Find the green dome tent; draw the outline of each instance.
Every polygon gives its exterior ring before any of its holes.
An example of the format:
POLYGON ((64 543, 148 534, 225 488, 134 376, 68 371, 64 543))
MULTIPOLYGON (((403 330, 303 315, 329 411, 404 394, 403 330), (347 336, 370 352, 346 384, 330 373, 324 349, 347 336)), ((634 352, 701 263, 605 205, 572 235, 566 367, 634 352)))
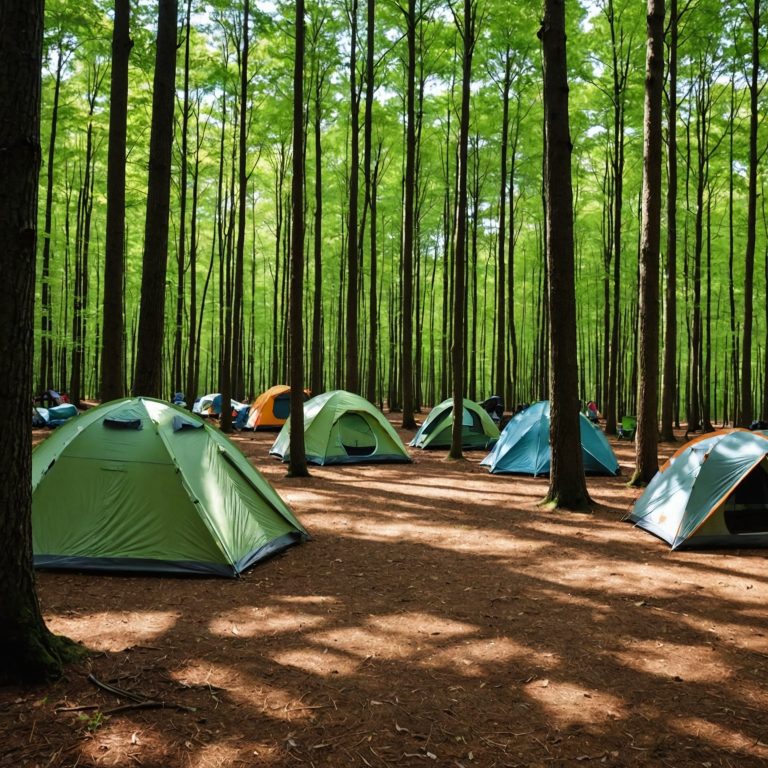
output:
MULTIPOLYGON (((453 399, 449 398, 432 408, 432 409, 410 442, 410 446, 425 449, 450 448, 453 419, 453 399)), ((499 430, 487 412, 475 402, 465 398, 463 402, 462 425, 462 447, 466 449, 488 449, 499 437, 499 430)))
POLYGON ((653 478, 635 504, 627 519, 669 543, 673 549, 708 547, 768 547, 768 438, 764 433, 736 430, 712 433, 695 439, 683 446, 653 478))
MULTIPOLYGON (((307 461, 318 465, 375 462, 411 462, 410 457, 394 429, 379 410, 364 398, 342 390, 336 390, 313 397, 304 404, 305 453, 307 461)), ((287 461, 290 449, 290 418, 283 427, 269 453, 287 461)))
POLYGON ((168 403, 147 398, 115 400, 88 411, 65 424, 34 449, 32 460, 32 518, 34 561, 37 567, 234 576, 253 564, 307 538, 308 534, 270 485, 230 441, 201 418, 168 403))
MULTIPOLYGON (((550 401, 539 401, 517 414, 508 422, 499 440, 489 455, 480 464, 489 467, 491 473, 509 473, 530 474, 536 476, 549 474, 551 461, 550 433, 550 401)), ((618 461, 603 432, 584 415, 579 413, 580 436, 584 469, 586 473, 604 475, 617 475, 619 471, 618 461)))

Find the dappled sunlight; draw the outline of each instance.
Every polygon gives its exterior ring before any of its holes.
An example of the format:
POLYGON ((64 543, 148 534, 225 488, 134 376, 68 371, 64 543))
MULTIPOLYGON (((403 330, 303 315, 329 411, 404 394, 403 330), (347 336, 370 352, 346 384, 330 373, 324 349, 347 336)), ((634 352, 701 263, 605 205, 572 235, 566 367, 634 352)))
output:
POLYGON ((412 663, 426 654, 428 650, 451 640, 476 633, 478 628, 465 623, 446 620, 430 614, 413 613, 382 616, 372 616, 360 626, 314 633, 311 638, 319 645, 328 648, 343 648, 345 652, 362 659, 373 657, 378 659, 395 660, 410 659, 412 663))
POLYGON ((151 755, 153 760, 164 754, 172 754, 172 744, 165 733, 157 726, 150 726, 141 722, 127 723, 124 717, 119 718, 109 716, 99 717, 98 713, 84 712, 80 717, 81 723, 91 731, 90 738, 82 740, 80 747, 80 754, 77 760, 69 764, 75 766, 87 760, 89 765, 143 765, 143 755, 151 755), (125 763, 115 762, 125 758, 129 758, 125 763))
MULTIPOLYGON (((734 746, 749 752, 759 759, 768 760, 768 743, 763 742, 757 735, 749 735, 740 728, 730 728, 720 723, 713 722, 697 716, 678 713, 669 725, 681 734, 692 735, 701 742, 707 742, 716 750, 732 750, 734 746)), ((721 707, 723 716, 733 713, 728 706, 724 705, 721 707)))
POLYGON ((701 645, 693 646, 669 642, 663 638, 646 640, 634 639, 626 641, 626 650, 612 654, 620 664, 638 671, 677 682, 720 683, 726 682, 732 674, 728 661, 722 658, 715 648, 710 648, 704 665, 699 654, 701 645))
POLYGON ((556 654, 535 649, 506 637, 500 637, 494 639, 472 640, 462 641, 458 647, 439 649, 425 660, 425 665, 437 669, 446 669, 464 677, 493 680, 494 670, 500 665, 518 664, 521 682, 531 676, 531 669, 554 669, 562 663, 556 654))
POLYGON ((602 691, 555 679, 544 678, 534 680, 524 686, 524 693, 545 711, 550 722, 556 727, 563 728, 576 724, 582 724, 597 727, 605 726, 613 722, 628 717, 627 703, 620 698, 602 691))
MULTIPOLYGON (((319 616, 313 612, 303 611, 298 607, 285 607, 267 606, 265 607, 242 607, 232 611, 223 613, 208 623, 209 630, 213 635, 251 637, 303 630, 322 625, 327 619, 323 616, 319 616)), ((322 605, 323 601, 319 600, 311 606, 322 605)))
POLYGON ((496 557, 530 555, 530 553, 547 546, 545 542, 526 542, 523 552, 518 551, 526 536, 521 536, 519 530, 510 535, 509 531, 470 528, 463 526, 439 524, 422 519, 414 522, 389 521, 385 520, 378 524, 369 519, 362 521, 351 520, 345 534, 351 537, 380 542, 402 542, 406 541, 428 545, 434 548, 459 552, 470 552, 474 555, 496 557))
POLYGON ((151 643, 171 630, 179 618, 179 612, 157 611, 143 611, 139 612, 113 611, 115 612, 75 613, 66 616, 50 615, 46 617, 48 627, 55 633, 64 635, 82 642, 90 649, 105 652, 121 651, 126 648, 144 643, 151 643), (97 636, 92 635, 80 636, 79 629, 85 626, 84 622, 97 622, 101 628, 97 636))
POLYGON ((201 688, 207 697, 206 709, 218 707, 224 703, 224 699, 232 700, 239 706, 248 707, 249 711, 280 720, 292 721, 310 716, 310 708, 301 704, 302 694, 297 694, 290 685, 281 686, 267 681, 265 677, 275 677, 277 672, 282 671, 278 663, 270 663, 269 648, 259 648, 260 656, 263 652, 263 669, 259 672, 252 669, 250 664, 232 662, 227 664, 204 661, 191 661, 177 670, 174 676, 183 686, 201 688), (242 681, 244 675, 248 684, 243 688, 242 681))
POLYGON ((346 653, 329 651, 327 647, 319 648, 306 647, 308 648, 274 652, 272 657, 276 663, 286 667, 293 667, 306 673, 314 675, 320 678, 331 677, 339 675, 348 676, 357 672, 360 666, 360 660, 358 656, 351 657, 346 653))

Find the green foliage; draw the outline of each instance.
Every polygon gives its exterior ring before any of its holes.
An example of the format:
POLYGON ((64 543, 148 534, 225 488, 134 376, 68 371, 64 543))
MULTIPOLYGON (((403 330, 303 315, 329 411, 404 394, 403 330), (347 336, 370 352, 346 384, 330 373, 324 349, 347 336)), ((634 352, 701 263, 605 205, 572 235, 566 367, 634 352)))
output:
MULTIPOLYGON (((242 2, 192 2, 189 150, 187 159, 199 178, 196 228, 198 305, 211 267, 203 318, 200 391, 217 389, 222 287, 218 274, 233 239, 235 152, 239 120, 247 119, 249 173, 246 256, 245 344, 254 365, 237 397, 251 396, 285 374, 285 258, 291 212, 289 195, 293 4, 252 7, 248 102, 239 105, 239 48, 242 37, 242 2)), ((514 141, 514 315, 518 360, 515 400, 531 400, 538 394, 543 316, 542 103, 538 8, 529 3, 482 2, 473 76, 470 172, 478 174, 476 262, 472 264, 469 291, 478 290, 477 310, 470 306, 469 322, 477 324, 477 396, 491 395, 500 176, 501 79, 506 55, 512 58, 511 136, 514 141)), ((619 353, 624 377, 617 407, 631 410, 642 150, 645 9, 631 0, 600 0, 568 6, 571 127, 572 131, 578 311, 582 396, 593 396, 601 387, 606 171, 613 147, 613 76, 616 66, 627 65, 621 299, 623 331, 619 353), (612 9, 617 34, 618 63, 613 59, 609 20, 612 9)), ((707 241, 712 261, 711 338, 716 373, 709 392, 715 414, 725 413, 722 390, 732 385, 723 374, 731 343, 726 276, 731 245, 727 223, 733 217, 735 320, 739 323, 746 217, 747 107, 745 74, 750 53, 749 30, 741 9, 712 0, 694 0, 681 19, 678 134, 680 145, 679 251, 681 404, 686 390, 689 255, 693 240, 697 105, 694 92, 703 72, 708 75, 713 101, 709 173, 707 241), (733 126, 733 163, 729 157, 729 136, 733 126), (732 180, 734 199, 731 214, 728 191, 732 180)), ((93 186, 85 386, 87 396, 98 396, 96 341, 101 312, 99 300, 103 266, 111 6, 104 0, 76 3, 46 2, 46 66, 43 72, 43 147, 50 141, 52 98, 57 62, 64 60, 54 172, 52 251, 53 328, 58 386, 66 390, 72 329, 73 268, 86 133, 90 120, 94 136, 93 186)), ((423 352, 420 389, 435 396, 444 362, 444 288, 450 274, 460 42, 448 3, 418 0, 418 75, 422 80, 418 194, 417 345, 423 352)), ((315 84, 321 82, 322 160, 323 342, 328 386, 340 379, 335 364, 345 284, 347 197, 350 145, 350 119, 348 55, 350 2, 314 0, 307 6, 306 145, 307 339, 311 338, 313 211, 315 84)), ((391 398, 398 368, 401 217, 403 208, 405 77, 406 62, 404 0, 379 1, 376 6, 373 143, 380 155, 377 264, 380 295, 380 398, 391 398)), ((134 349, 143 245, 154 50, 154 5, 133 3, 128 126, 125 307, 129 377, 134 349)), ((170 264, 178 247, 181 120, 177 122, 170 264)), ((370 258, 366 229, 362 250, 361 343, 367 344, 367 298, 370 258)), ((757 316, 755 362, 763 360, 766 318, 757 316)), ((365 5, 359 6, 358 51, 365 46, 365 5)), ((167 301, 170 308, 179 286, 173 269, 168 276, 167 301)), ((763 215, 756 252, 764 255, 767 242, 763 215)), ((755 307, 765 298, 765 280, 757 280, 755 307)), ((359 56, 357 81, 364 84, 365 60, 359 56)), ((189 308, 189 273, 187 264, 184 303, 189 308)), ((183 45, 178 74, 180 116, 183 45)), ((768 89, 762 89, 760 102, 765 112, 768 89)), ((174 322, 169 308, 169 345, 174 322)), ((761 126, 760 147, 767 141, 761 126)))

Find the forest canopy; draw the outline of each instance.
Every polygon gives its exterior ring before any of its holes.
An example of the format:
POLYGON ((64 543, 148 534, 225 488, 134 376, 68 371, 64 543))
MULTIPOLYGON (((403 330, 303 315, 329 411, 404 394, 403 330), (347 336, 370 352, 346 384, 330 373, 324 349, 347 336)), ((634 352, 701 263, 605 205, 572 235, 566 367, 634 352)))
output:
MULTIPOLYGON (((307 0, 304 80, 305 371, 314 391, 343 387, 351 358, 363 395, 394 410, 402 404, 404 284, 412 284, 413 381, 416 406, 435 404, 450 394, 462 30, 453 7, 446 2, 307 0), (409 276, 403 275, 404 208, 408 183, 413 193, 413 257, 409 276), (356 312, 356 355, 347 355, 349 308, 356 312), (406 176, 408 135, 414 135, 414 180, 406 176), (414 96, 414 132, 406 131, 409 84, 414 96), (414 69, 409 68, 409 23, 412 27, 414 69)), ((271 385, 288 380, 294 5, 287 2, 179 2, 168 266, 165 290, 163 390, 193 396, 219 389, 228 306, 239 329, 232 354, 232 396, 250 399, 271 385), (241 301, 234 303, 237 259, 242 259, 241 301), (244 177, 239 168, 245 138, 244 177)), ((674 418, 694 425, 737 420, 744 362, 750 371, 754 417, 767 414, 768 222, 765 206, 766 24, 753 26, 760 2, 688 0, 668 14, 665 56, 665 153, 661 296, 674 276, 676 304, 671 319, 662 307, 662 340, 672 318, 676 323, 674 418), (748 276, 750 164, 757 164, 753 280, 748 276), (756 154, 751 151, 750 121, 757 104, 756 154), (742 346, 746 318, 750 325, 749 349, 742 346)), ((507 406, 548 397, 548 329, 545 257, 540 9, 536 3, 479 0, 471 84, 466 232, 465 393, 474 400, 500 393, 507 406)), ((628 0, 580 0, 567 6, 580 397, 594 399, 615 418, 636 411, 638 258, 640 227, 645 26, 644 4, 628 0)), ((75 400, 100 397, 113 2, 47 0, 45 9, 39 254, 37 272, 35 388, 67 390, 75 400)), ((133 381, 141 294, 157 14, 155 2, 131 2, 128 91, 122 348, 109 352, 125 359, 125 391, 133 381)))

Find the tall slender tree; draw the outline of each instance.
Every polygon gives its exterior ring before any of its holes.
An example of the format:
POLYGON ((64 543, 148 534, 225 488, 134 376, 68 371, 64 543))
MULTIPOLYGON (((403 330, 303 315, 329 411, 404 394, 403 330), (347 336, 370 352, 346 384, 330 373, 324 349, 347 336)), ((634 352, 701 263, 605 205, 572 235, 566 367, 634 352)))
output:
POLYGON ((636 468, 630 483, 636 485, 648 484, 658 470, 658 454, 659 302, 659 255, 661 227, 662 108, 664 27, 665 9, 664 0, 647 0, 647 43, 644 112, 642 217, 640 254, 639 339, 638 415, 636 445, 636 468))
POLYGON ((576 510, 588 508, 590 501, 585 482, 581 447, 579 422, 573 222, 573 200, 571 166, 572 145, 570 141, 564 0, 546 0, 543 20, 539 33, 543 48, 544 86, 544 146, 546 237, 546 254, 548 277, 548 299, 550 322, 550 440, 552 456, 549 488, 544 502, 552 507, 576 510))
POLYGON ((453 418, 451 444, 448 458, 457 460, 462 458, 463 416, 463 405, 465 384, 464 369, 464 344, 466 316, 465 278, 467 255, 467 217, 468 151, 470 120, 470 104, 472 69, 472 61, 476 39, 477 6, 475 0, 464 0, 462 20, 458 19, 455 12, 456 23, 462 39, 462 70, 461 109, 459 121, 459 133, 457 178, 458 186, 454 248, 453 337, 451 351, 453 404, 453 418))
POLYGON ((304 0, 296 0, 294 77, 292 183, 292 218, 290 300, 291 365, 290 370, 290 424, 291 436, 288 474, 293 477, 305 477, 309 475, 305 454, 303 397, 304 377, 303 283, 304 275, 304 237, 305 233, 304 216, 304 105, 305 9, 304 0))
POLYGON ((401 8, 405 17, 407 50, 406 99, 406 117, 404 199, 402 247, 402 359, 401 369, 402 383, 402 429, 415 429, 413 330, 413 281, 414 219, 416 176, 415 170, 416 156, 415 95, 416 65, 416 0, 408 0, 407 9, 401 8))
POLYGON ((670 13, 667 48, 668 52, 667 163, 667 238, 665 269, 666 282, 665 297, 664 352, 660 437, 664 441, 674 441, 673 424, 677 385, 676 372, 677 340, 677 197, 678 185, 677 162, 677 74, 679 18, 678 13, 678 0, 670 0, 670 13))
POLYGON ((175 85, 177 0, 159 0, 156 57, 153 85, 152 123, 150 137, 150 151, 141 293, 141 304, 139 320, 136 366, 133 388, 133 394, 157 397, 162 396, 163 378, 162 358, 168 245, 173 117, 175 98, 175 85))
POLYGON ((107 218, 105 255, 100 398, 105 401, 121 398, 124 393, 124 326, 123 303, 125 224, 125 183, 129 56, 133 43, 130 37, 130 0, 115 0, 115 9, 112 48, 110 103, 110 120, 107 179, 107 218))
POLYGON ((758 154, 757 142, 760 113, 758 108, 759 86, 761 37, 760 20, 760 0, 753 0, 751 11, 747 3, 747 14, 751 28, 751 70, 748 85, 750 102, 749 153, 747 211, 747 237, 745 254, 744 281, 744 304, 742 342, 740 411, 738 422, 740 426, 747 426, 753 417, 752 374, 752 350, 754 267, 756 244, 758 154))

